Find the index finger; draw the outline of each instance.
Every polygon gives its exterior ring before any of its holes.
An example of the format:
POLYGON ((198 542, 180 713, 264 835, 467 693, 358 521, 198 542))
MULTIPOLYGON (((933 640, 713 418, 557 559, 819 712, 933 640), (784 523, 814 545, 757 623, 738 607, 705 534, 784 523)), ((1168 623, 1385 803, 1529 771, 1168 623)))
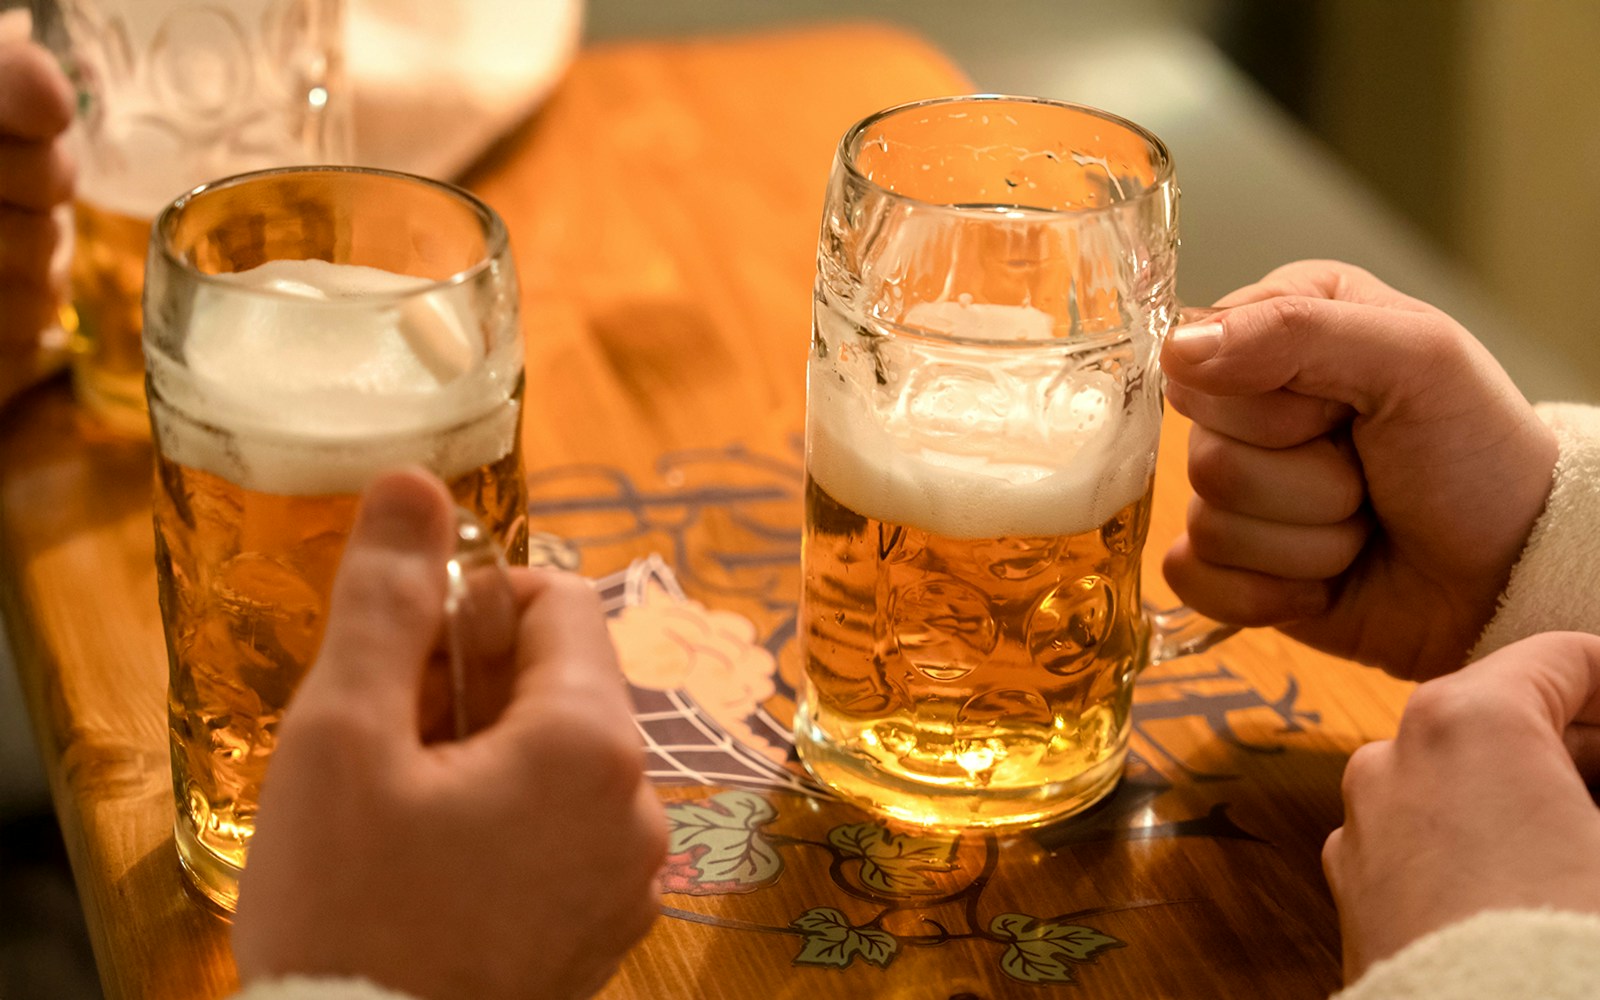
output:
POLYGON ((1216 396, 1252 396, 1286 389, 1300 395, 1347 404, 1363 415, 1375 412, 1381 405, 1414 395, 1425 383, 1417 376, 1466 373, 1483 378, 1493 360, 1481 361, 1472 353, 1487 354, 1465 331, 1447 317, 1315 297, 1289 296, 1233 307, 1215 315, 1209 322, 1176 328, 1162 344, 1161 368, 1170 381, 1216 396))
POLYGON ((1229 293, 1214 304, 1219 310, 1285 296, 1301 296, 1419 311, 1434 312, 1434 307, 1396 290, 1365 269, 1334 260, 1300 260, 1278 267, 1256 282, 1229 293))
POLYGON ((0 43, 0 138, 47 140, 64 131, 72 121, 74 98, 71 86, 49 53, 38 45, 30 42, 0 43))

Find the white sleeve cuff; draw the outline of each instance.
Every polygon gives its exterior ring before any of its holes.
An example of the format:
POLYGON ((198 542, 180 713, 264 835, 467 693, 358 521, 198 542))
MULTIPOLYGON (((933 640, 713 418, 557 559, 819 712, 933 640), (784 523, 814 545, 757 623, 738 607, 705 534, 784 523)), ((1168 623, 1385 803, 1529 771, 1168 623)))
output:
POLYGON ((1583 913, 1527 909, 1486 911, 1418 939, 1396 954, 1373 965, 1355 984, 1334 996, 1336 1000, 1594 1000, 1600 977, 1600 916, 1583 913))
POLYGON ((234 995, 233 1000, 415 1000, 408 995, 378 986, 364 979, 289 976, 283 978, 268 980, 258 980, 234 995))
POLYGON ((1514 569, 1494 615, 1468 658, 1472 661, 1530 635, 1550 631, 1576 631, 1600 633, 1600 408, 1571 404, 1540 404, 1536 411, 1557 435, 1559 454, 1549 498, 1514 569))

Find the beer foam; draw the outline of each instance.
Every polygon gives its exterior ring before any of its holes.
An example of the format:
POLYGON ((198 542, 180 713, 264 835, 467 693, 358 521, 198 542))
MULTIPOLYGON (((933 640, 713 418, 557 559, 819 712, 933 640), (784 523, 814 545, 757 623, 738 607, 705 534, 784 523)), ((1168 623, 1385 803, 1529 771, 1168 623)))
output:
POLYGON ((398 297, 431 284, 428 280, 367 267, 316 260, 276 260, 198 289, 184 352, 188 366, 195 377, 213 382, 219 391, 253 397, 339 391, 376 397, 433 390, 466 372, 482 355, 481 344, 475 345, 448 289, 411 297, 398 297), (234 285, 274 293, 270 295, 239 295, 234 285), (384 296, 397 296, 392 305, 365 301, 384 296))
POLYGON ((463 286, 432 287, 429 280, 366 267, 315 260, 280 260, 200 284, 192 301, 181 363, 146 346, 153 394, 152 409, 164 453, 177 462, 211 471, 250 489, 293 494, 354 491, 386 466, 418 462, 448 478, 504 456, 518 432, 513 394, 520 374, 521 340, 514 335, 487 355, 463 286))
MULTIPOLYGON (((1153 475, 1160 422, 1160 399, 1147 382, 1127 392, 1114 376, 1099 370, 1068 371, 1071 359, 1049 344, 991 354, 975 365, 971 348, 924 352, 912 364, 888 366, 871 351, 838 337, 825 358, 813 354, 808 373, 808 469, 815 483, 838 501, 862 515, 952 537, 973 538, 1078 534, 1098 527, 1141 496, 1153 475)), ((991 305, 938 312, 939 329, 971 339, 1036 341, 1051 317, 1029 307, 991 305)), ((841 321, 818 314, 824 329, 841 321)))

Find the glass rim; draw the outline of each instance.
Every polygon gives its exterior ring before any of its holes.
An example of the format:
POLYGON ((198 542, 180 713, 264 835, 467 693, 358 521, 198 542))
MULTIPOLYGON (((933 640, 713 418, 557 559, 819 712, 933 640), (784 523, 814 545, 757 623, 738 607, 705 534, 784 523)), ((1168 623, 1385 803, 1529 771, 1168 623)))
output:
POLYGON ((1141 202, 1167 187, 1174 180, 1175 168, 1173 157, 1166 143, 1149 129, 1123 116, 1094 106, 1052 98, 984 92, 922 99, 894 105, 871 114, 852 125, 843 135, 836 148, 836 159, 848 176, 888 197, 936 210, 949 211, 970 219, 976 214, 972 208, 941 201, 931 201, 888 189, 863 173, 855 162, 862 136, 868 128, 892 116, 919 109, 962 104, 1010 103, 1035 105, 1083 113, 1129 131, 1149 145, 1159 158, 1154 177, 1146 188, 1133 197, 1103 205, 1066 209, 1058 209, 1018 206, 1029 212, 1073 218, 1123 210, 1141 202))
POLYGON ((207 194, 270 179, 295 175, 354 175, 378 177, 429 187, 465 205, 480 219, 485 238, 485 250, 482 258, 469 267, 443 278, 403 289, 368 293, 346 299, 329 299, 325 305, 370 304, 375 301, 400 301, 469 283, 491 267, 509 248, 509 235, 503 220, 497 212, 475 194, 457 185, 415 174, 375 167, 344 165, 294 165, 255 170, 226 176, 197 186, 181 194, 166 205, 156 216, 152 226, 152 239, 166 263, 197 281, 226 288, 230 291, 272 298, 301 298, 292 293, 246 285, 230 280, 228 274, 213 274, 201 271, 175 251, 170 242, 170 228, 174 219, 193 201, 207 194))

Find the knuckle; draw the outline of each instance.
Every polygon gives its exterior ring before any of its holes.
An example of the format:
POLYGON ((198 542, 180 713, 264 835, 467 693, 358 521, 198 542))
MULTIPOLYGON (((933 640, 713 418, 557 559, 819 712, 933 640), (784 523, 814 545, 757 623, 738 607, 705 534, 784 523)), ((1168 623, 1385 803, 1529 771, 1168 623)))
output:
POLYGON ((64 144, 57 143, 52 146, 52 151, 48 174, 44 183, 45 200, 48 205, 52 206, 60 204, 70 199, 75 188, 77 173, 76 160, 64 144))
POLYGON ((318 697, 314 688, 308 697, 297 698, 279 726, 278 744, 313 760, 349 766, 369 760, 377 747, 387 744, 387 726, 371 712, 351 703, 348 699, 331 699, 318 697))
POLYGON ((1326 485, 1326 497, 1330 515, 1344 521, 1361 523, 1361 538, 1365 538, 1367 533, 1365 520, 1359 516, 1367 499, 1366 486, 1359 470, 1347 468, 1334 475, 1326 485))
POLYGON ((1270 322, 1280 335, 1299 337, 1314 333, 1316 326, 1313 305, 1310 299, 1303 296, 1279 296, 1264 303, 1270 322))
POLYGON ((1473 685, 1459 683, 1456 677, 1448 676, 1422 684, 1413 692, 1404 709, 1400 724, 1399 739, 1429 747, 1449 744, 1463 738, 1474 738, 1504 718, 1504 709, 1497 699, 1483 695, 1473 685))
POLYGON ((1305 578, 1329 579, 1340 575, 1353 564, 1365 547, 1369 536, 1366 519, 1354 518, 1335 524, 1312 529, 1316 534, 1315 543, 1296 546, 1301 552, 1305 578))
POLYGON ((386 560, 382 565, 362 564, 351 566, 340 582, 341 612, 378 617, 372 624, 380 624, 398 617, 407 619, 441 614, 443 598, 439 582, 429 568, 414 560, 386 560))
POLYGON ((1204 500, 1198 500, 1190 506, 1187 519, 1187 527, 1190 545, 1194 555, 1206 562, 1218 563, 1237 546, 1236 532, 1231 528, 1232 518, 1204 500))
POLYGON ((1392 753, 1392 744, 1388 741, 1378 741, 1364 744, 1356 748, 1347 760, 1341 779, 1341 795, 1347 805, 1347 814, 1351 805, 1383 772, 1392 753))
POLYGON ((1201 498, 1216 503, 1225 502, 1238 492, 1242 473, 1236 450, 1224 436, 1195 427, 1191 432, 1189 449, 1188 472, 1191 486, 1201 498))
POLYGON ((1363 292, 1378 288, 1386 290, 1388 286, 1367 269, 1358 265, 1334 260, 1322 260, 1316 262, 1325 285, 1330 291, 1330 298, 1347 301, 1363 298, 1363 292))
POLYGON ((1343 850, 1343 841, 1346 834, 1343 826, 1333 830, 1324 841, 1321 852, 1321 862, 1323 870, 1332 883, 1334 874, 1339 868, 1343 850))
POLYGON ((549 596, 557 598, 564 604, 571 604, 574 609, 583 613, 599 613, 601 609, 599 597, 593 586, 584 578, 575 573, 551 570, 540 570, 539 575, 543 577, 545 590, 549 596))

